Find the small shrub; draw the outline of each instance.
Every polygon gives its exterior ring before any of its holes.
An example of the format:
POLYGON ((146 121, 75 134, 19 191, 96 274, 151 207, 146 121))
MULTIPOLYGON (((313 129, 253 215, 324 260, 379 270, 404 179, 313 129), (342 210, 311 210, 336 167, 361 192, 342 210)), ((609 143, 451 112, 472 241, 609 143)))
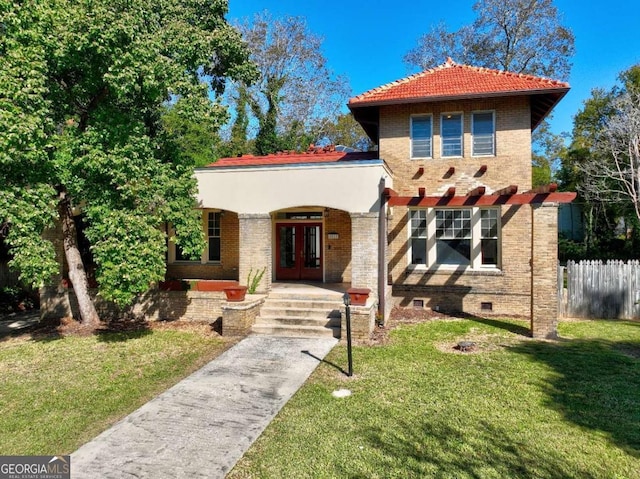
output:
POLYGON ((247 279, 247 292, 250 294, 254 294, 260 282, 266 271, 266 267, 260 270, 256 270, 254 274, 252 267, 250 270, 247 279))

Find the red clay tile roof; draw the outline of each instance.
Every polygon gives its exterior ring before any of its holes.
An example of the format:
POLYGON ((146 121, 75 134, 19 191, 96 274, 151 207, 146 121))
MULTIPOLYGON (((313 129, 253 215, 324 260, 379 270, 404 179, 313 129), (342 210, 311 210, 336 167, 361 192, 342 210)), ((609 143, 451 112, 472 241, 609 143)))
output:
POLYGON ((379 87, 352 98, 349 102, 349 106, 368 106, 419 101, 430 101, 449 98, 460 98, 517 94, 543 93, 547 91, 569 90, 568 83, 527 75, 507 72, 485 68, 457 64, 449 58, 445 64, 379 87))
POLYGON ((211 168, 236 167, 275 166, 286 165, 307 164, 330 163, 378 159, 378 152, 352 152, 348 153, 344 152, 334 151, 327 152, 323 151, 313 152, 289 152, 274 154, 263 156, 243 155, 242 157, 222 158, 207 166, 211 168))

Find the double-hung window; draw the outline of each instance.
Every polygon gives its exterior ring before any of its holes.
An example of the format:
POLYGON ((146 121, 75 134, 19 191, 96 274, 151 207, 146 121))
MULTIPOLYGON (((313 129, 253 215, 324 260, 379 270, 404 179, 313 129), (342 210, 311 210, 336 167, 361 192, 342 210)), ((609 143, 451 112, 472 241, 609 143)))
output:
POLYGON ((472 143, 472 156, 495 156, 495 129, 494 116, 493 112, 474 112, 472 115, 472 134, 473 138, 472 143))
POLYGON ((411 116, 411 158, 428 158, 432 157, 432 117, 429 115, 423 115, 419 116, 411 116))
POLYGON ((174 245, 174 252, 173 261, 180 262, 211 262, 215 263, 221 261, 221 212, 204 212, 203 222, 203 228, 205 228, 207 241, 207 246, 201 257, 195 259, 186 257, 179 245, 174 245))
POLYGON ((410 227, 411 265, 425 265, 430 268, 446 267, 458 267, 475 269, 499 267, 500 219, 500 208, 432 208, 409 210, 410 227))
POLYGON ((481 209, 481 238, 480 242, 481 250, 481 264, 484 266, 498 266, 498 249, 499 233, 498 229, 499 223, 499 210, 494 208, 495 209, 481 209))
POLYGON ((427 258, 427 221, 426 210, 422 209, 423 210, 414 210, 410 211, 411 231, 411 244, 412 264, 426 264, 427 258))
POLYGON ((436 249, 436 264, 441 265, 460 265, 469 266, 471 259, 471 246, 472 240, 471 217, 471 209, 436 209, 435 227, 436 249))
POLYGON ((220 212, 209 212, 207 219, 208 254, 207 258, 209 262, 219 262, 221 259, 221 228, 220 224, 221 216, 220 212))
POLYGON ((463 157, 463 119, 462 114, 443 114, 441 118, 441 133, 442 157, 463 157))

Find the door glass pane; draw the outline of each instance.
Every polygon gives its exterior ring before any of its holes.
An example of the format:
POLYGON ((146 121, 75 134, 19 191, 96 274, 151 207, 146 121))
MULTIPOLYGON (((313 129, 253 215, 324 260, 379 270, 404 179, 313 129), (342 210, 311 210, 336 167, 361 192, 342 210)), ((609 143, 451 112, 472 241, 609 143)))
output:
POLYGON ((320 268, 320 226, 304 226, 304 268, 311 268, 315 269, 320 268))
POLYGON ((294 268, 296 264, 295 237, 295 227, 281 226, 279 229, 280 251, 280 268, 294 268))

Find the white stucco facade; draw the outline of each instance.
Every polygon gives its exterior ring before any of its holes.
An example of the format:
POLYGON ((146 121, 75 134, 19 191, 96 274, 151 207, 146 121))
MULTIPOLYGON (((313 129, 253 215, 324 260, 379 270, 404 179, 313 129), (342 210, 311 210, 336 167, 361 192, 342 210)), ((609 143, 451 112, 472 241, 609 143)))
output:
POLYGON ((242 214, 264 214, 288 208, 303 206, 318 206, 338 209, 352 213, 378 212, 380 204, 381 188, 392 186, 391 172, 382 160, 361 160, 359 161, 286 165, 275 165, 240 167, 213 167, 196 169, 195 174, 198 184, 198 206, 202 208, 213 208, 232 211, 242 214))

